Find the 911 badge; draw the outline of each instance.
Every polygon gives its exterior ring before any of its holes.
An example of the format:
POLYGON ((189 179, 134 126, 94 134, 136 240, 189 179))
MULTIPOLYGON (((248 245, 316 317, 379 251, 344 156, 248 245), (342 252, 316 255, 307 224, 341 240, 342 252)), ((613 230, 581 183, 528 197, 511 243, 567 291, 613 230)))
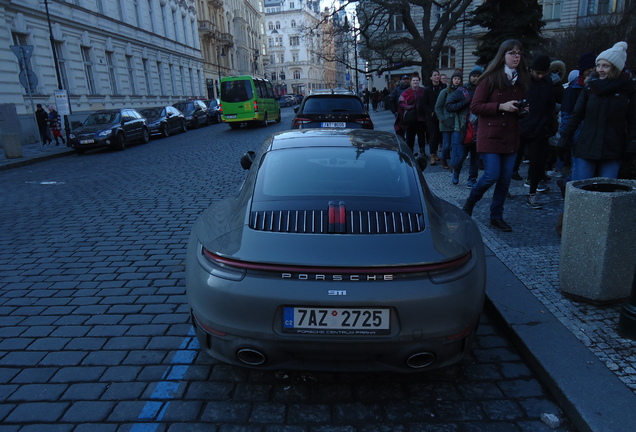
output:
POLYGON ((331 296, 346 296, 347 294, 346 290, 328 290, 328 295, 331 296))

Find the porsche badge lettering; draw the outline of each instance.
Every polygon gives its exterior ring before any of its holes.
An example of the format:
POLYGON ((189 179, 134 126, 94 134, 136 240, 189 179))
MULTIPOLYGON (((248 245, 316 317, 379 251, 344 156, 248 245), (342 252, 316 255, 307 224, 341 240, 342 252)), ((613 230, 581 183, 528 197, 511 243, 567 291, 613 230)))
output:
POLYGON ((391 274, 348 274, 311 274, 289 273, 282 273, 282 279, 306 280, 325 281, 353 281, 351 282, 360 281, 392 281, 395 277, 391 274))

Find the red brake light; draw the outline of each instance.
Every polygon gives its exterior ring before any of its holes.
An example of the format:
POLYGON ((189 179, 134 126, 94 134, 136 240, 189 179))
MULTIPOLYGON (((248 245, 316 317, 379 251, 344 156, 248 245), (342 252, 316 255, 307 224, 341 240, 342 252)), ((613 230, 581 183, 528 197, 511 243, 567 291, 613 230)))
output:
POLYGON ((294 119, 294 126, 300 126, 304 124, 310 123, 311 121, 310 119, 302 118, 297 117, 297 118, 294 119))
POLYGON ((223 111, 222 107, 222 105, 220 102, 218 105, 218 110, 221 115, 223 111))
POLYGON ((254 100, 254 111, 255 113, 259 111, 258 107, 258 103, 257 100, 254 100))

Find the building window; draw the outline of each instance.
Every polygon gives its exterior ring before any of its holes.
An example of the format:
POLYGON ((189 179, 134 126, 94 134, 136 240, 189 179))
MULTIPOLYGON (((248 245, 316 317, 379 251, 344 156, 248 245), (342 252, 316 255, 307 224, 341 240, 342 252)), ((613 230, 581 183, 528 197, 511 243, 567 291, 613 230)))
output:
POLYGON ((116 70, 114 62, 114 52, 106 52, 106 58, 110 87, 111 91, 111 95, 115 95, 118 94, 118 90, 116 76, 116 70))
POLYGON ((281 25, 279 21, 277 21, 275 25, 276 30, 277 29, 280 29, 281 27, 281 25))
POLYGON ((273 55, 271 55, 269 56, 270 60, 270 64, 275 64, 275 56, 273 55))
POLYGON ((297 21, 293 20, 291 22, 291 28, 296 28, 296 22, 297 21))
POLYGON ((151 31, 152 33, 156 33, 155 28, 154 17, 154 13, 153 0, 148 0, 148 14, 150 21, 150 25, 151 31))
POLYGON ((138 94, 137 91, 135 83, 135 76, 134 78, 135 73, 133 65, 133 60, 132 56, 127 55, 126 58, 127 67, 129 80, 130 84, 130 90, 132 95, 134 95, 138 94))
POLYGON ((293 73, 293 74, 294 79, 298 79, 297 80, 301 78, 301 72, 299 70, 295 70, 293 73))
POLYGON ((290 42, 290 46, 296 46, 300 45, 299 40, 300 39, 299 36, 290 36, 289 40, 290 42))
POLYGON ((275 38, 275 46, 283 46, 283 37, 281 36, 279 36, 275 38))
POLYGON ((292 61, 294 62, 298 62, 299 60, 299 54, 297 53, 292 53, 292 61))
POLYGON ((157 60, 156 64, 158 75, 159 87, 159 91, 161 95, 165 95, 165 88, 163 80, 162 62, 158 61, 157 60))
POLYGON ((151 86, 150 75, 148 65, 148 60, 146 59, 142 59, 143 69, 145 79, 146 87, 146 93, 149 97, 153 92, 151 86))
POLYGON ((177 16, 177 12, 175 11, 173 11, 172 16, 173 30, 174 40, 178 42, 180 42, 178 36, 177 16))
POLYGON ((270 37, 269 39, 268 37, 268 45, 270 48, 274 47, 274 39, 270 37))
POLYGON ((171 92, 173 96, 174 96, 178 95, 176 86, 175 73, 174 65, 170 63, 169 68, 169 73, 171 84, 171 92))
POLYGON ((88 94, 96 94, 93 71, 92 67, 91 54, 91 47, 81 47, 81 50, 86 82, 87 82, 88 94))
POLYGON ((190 93, 192 97, 198 93, 195 90, 195 82, 193 72, 191 67, 190 69, 189 67, 188 72, 190 83, 190 93))
POLYGON ((562 5, 562 0, 542 0, 543 12, 543 19, 548 20, 560 19, 561 15, 562 5))
POLYGON ((291 9, 295 9, 295 5, 294 2, 290 2, 289 4, 289 8, 291 9))
POLYGON ((455 68, 455 60, 456 52, 454 48, 446 46, 442 48, 439 59, 438 64, 438 68, 455 68))
POLYGON ((134 12, 135 26, 140 28, 142 27, 141 22, 142 22, 140 14, 139 5, 137 0, 134 0, 133 2, 133 6, 134 12))
POLYGON ((185 79, 185 75, 183 66, 180 66, 179 68, 179 72, 181 83, 182 95, 185 95, 186 93, 185 79))
POLYGON ((103 15, 104 14, 104 10, 103 1, 105 0, 97 0, 97 11, 98 13, 103 15))
POLYGON ((63 51, 63 42, 54 42, 54 47, 58 64, 62 88, 67 89, 69 88, 68 84, 68 80, 66 68, 66 62, 63 51))
POLYGON ((115 1, 117 10, 117 15, 120 21, 124 22, 123 10, 121 2, 121 0, 117 0, 115 1))
POLYGON ((391 15, 389 19, 389 31, 394 32, 399 32, 404 31, 404 27, 403 18, 401 14, 397 14, 395 15, 391 15))
POLYGON ((274 29, 274 25, 273 22, 268 22, 268 28, 269 30, 273 30, 274 29))

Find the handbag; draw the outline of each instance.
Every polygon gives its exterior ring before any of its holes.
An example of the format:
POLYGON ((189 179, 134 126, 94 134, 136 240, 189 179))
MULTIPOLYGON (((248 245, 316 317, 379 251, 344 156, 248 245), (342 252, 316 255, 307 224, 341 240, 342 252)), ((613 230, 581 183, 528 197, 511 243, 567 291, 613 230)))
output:
POLYGON ((402 124, 406 125, 410 125, 416 123, 417 121, 417 113, 415 109, 409 109, 404 112, 402 120, 402 124))

